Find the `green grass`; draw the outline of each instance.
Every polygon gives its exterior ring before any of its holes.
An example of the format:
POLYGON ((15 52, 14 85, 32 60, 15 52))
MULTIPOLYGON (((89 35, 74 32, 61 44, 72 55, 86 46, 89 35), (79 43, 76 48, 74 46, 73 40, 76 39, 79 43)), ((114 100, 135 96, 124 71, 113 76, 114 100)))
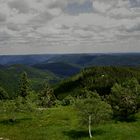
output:
MULTIPOLYGON (((0 116, 0 138, 7 138, 10 140, 89 140, 88 136, 88 132, 87 128, 82 127, 79 125, 78 118, 76 111, 71 107, 57 107, 59 108, 54 108, 43 111, 44 112, 37 115, 35 117, 34 114, 16 114, 17 121, 14 123, 8 122, 6 118, 6 115, 2 114, 0 116)), ((138 121, 126 123, 128 122, 110 122, 110 123, 98 126, 97 128, 93 130, 93 139, 98 140, 140 140, 140 114, 138 114, 137 120, 138 121)))

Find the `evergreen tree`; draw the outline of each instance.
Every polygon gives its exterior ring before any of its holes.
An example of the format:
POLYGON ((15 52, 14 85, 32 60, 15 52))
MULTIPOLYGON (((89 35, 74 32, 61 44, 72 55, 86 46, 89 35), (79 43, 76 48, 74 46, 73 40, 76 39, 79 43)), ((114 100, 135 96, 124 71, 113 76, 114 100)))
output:
POLYGON ((54 92, 52 88, 51 88, 47 82, 46 81, 43 85, 43 87, 40 93, 39 94, 39 101, 41 106, 44 107, 51 107, 53 105, 55 98, 54 92))
POLYGON ((24 98, 28 95, 29 91, 29 80, 26 72, 23 72, 21 76, 20 82, 20 86, 19 89, 20 87, 19 92, 20 96, 24 98))
POLYGON ((0 100, 10 99, 9 98, 9 96, 7 92, 1 87, 0 88, 0 100))

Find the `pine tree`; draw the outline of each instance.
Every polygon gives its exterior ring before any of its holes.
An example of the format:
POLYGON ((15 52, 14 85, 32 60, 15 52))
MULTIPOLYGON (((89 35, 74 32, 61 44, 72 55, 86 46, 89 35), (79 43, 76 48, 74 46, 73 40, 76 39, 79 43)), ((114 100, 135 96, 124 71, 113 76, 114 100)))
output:
POLYGON ((46 81, 43 85, 43 87, 40 93, 39 94, 40 105, 44 107, 51 107, 53 105, 55 98, 54 92, 52 88, 51 88, 47 82, 46 81))
POLYGON ((7 92, 1 87, 0 88, 0 100, 10 99, 9 98, 9 96, 7 92))
POLYGON ((20 83, 19 92, 20 96, 24 98, 28 95, 29 91, 29 80, 26 72, 23 72, 21 76, 20 83))

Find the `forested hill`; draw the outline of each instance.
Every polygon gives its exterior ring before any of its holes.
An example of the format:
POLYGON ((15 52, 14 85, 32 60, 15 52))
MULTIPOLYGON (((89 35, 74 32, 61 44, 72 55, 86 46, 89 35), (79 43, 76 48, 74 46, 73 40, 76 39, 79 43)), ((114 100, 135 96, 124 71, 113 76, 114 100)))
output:
POLYGON ((21 78, 21 74, 24 72, 26 72, 28 75, 29 80, 30 78, 31 87, 32 85, 33 89, 37 90, 41 84, 45 81, 49 81, 50 83, 53 82, 59 81, 59 78, 55 75, 52 73, 48 71, 45 71, 45 72, 35 68, 28 66, 17 64, 16 65, 6 66, 2 66, 0 69, 0 86, 6 90, 10 96, 15 96, 16 93, 17 95, 19 83, 19 79, 21 78))
MULTIPOLYGON (((44 72, 48 72, 52 73, 57 76, 63 79, 71 76, 77 73, 82 69, 87 67, 96 66, 127 66, 136 67, 140 66, 140 53, 118 53, 116 54, 56 54, 36 55, 15 55, 11 56, 7 55, 8 56, 0 56, 0 69, 4 67, 15 65, 19 64, 22 65, 21 70, 24 66, 26 67, 28 66, 33 69, 37 69, 44 72)), ((18 68, 20 67, 19 65, 18 68)))
POLYGON ((58 85, 55 90, 55 93, 58 98, 63 98, 68 95, 72 95, 75 96, 81 93, 81 89, 85 89, 84 88, 94 91, 96 90, 100 95, 104 95, 109 94, 112 86, 116 83, 122 83, 126 80, 128 79, 135 78, 140 82, 140 68, 121 67, 110 66, 102 67, 104 66, 100 66, 96 67, 86 68, 76 75, 65 80, 58 85))
POLYGON ((23 71, 27 72, 28 75, 34 90, 40 87, 38 86, 43 83, 44 80, 48 80, 50 83, 54 83, 58 82, 58 86, 55 90, 56 94, 61 96, 71 92, 74 92, 71 94, 75 94, 74 91, 78 90, 79 86, 83 86, 87 87, 89 85, 92 90, 96 89, 99 93, 104 94, 110 91, 110 87, 111 87, 113 83, 123 80, 128 77, 135 77, 139 79, 140 72, 139 66, 140 68, 140 53, 129 53, 121 54, 116 54, 60 54, 38 55, 32 55, 4 56, 0 56, 0 87, 4 88, 11 96, 17 92, 18 83, 20 76, 23 71), (68 79, 60 83, 59 82, 64 79, 68 79), (117 65, 119 67, 113 67, 117 65), (91 66, 93 68, 87 68, 91 66), (89 82, 87 85, 87 80, 89 82))

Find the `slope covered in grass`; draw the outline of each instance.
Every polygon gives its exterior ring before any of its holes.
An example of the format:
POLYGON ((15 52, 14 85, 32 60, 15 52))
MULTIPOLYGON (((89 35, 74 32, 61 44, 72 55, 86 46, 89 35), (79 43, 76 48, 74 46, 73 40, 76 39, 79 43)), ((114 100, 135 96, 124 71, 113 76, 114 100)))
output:
MULTIPOLYGON (((73 107, 59 107, 57 108, 53 108, 42 111, 44 112, 36 116, 33 114, 17 114, 17 120, 15 123, 11 123, 7 122, 5 114, 1 114, 0 119, 0 138, 7 138, 11 140, 89 140, 88 133, 88 126, 83 127, 79 125, 79 118, 76 111, 73 107)), ((115 122, 113 121, 106 124, 101 125, 94 129, 92 129, 93 135, 93 139, 100 140, 126 140, 124 139, 131 140, 139 140, 140 138, 139 131, 140 133, 140 114, 137 114, 137 120, 134 122, 115 122)))

